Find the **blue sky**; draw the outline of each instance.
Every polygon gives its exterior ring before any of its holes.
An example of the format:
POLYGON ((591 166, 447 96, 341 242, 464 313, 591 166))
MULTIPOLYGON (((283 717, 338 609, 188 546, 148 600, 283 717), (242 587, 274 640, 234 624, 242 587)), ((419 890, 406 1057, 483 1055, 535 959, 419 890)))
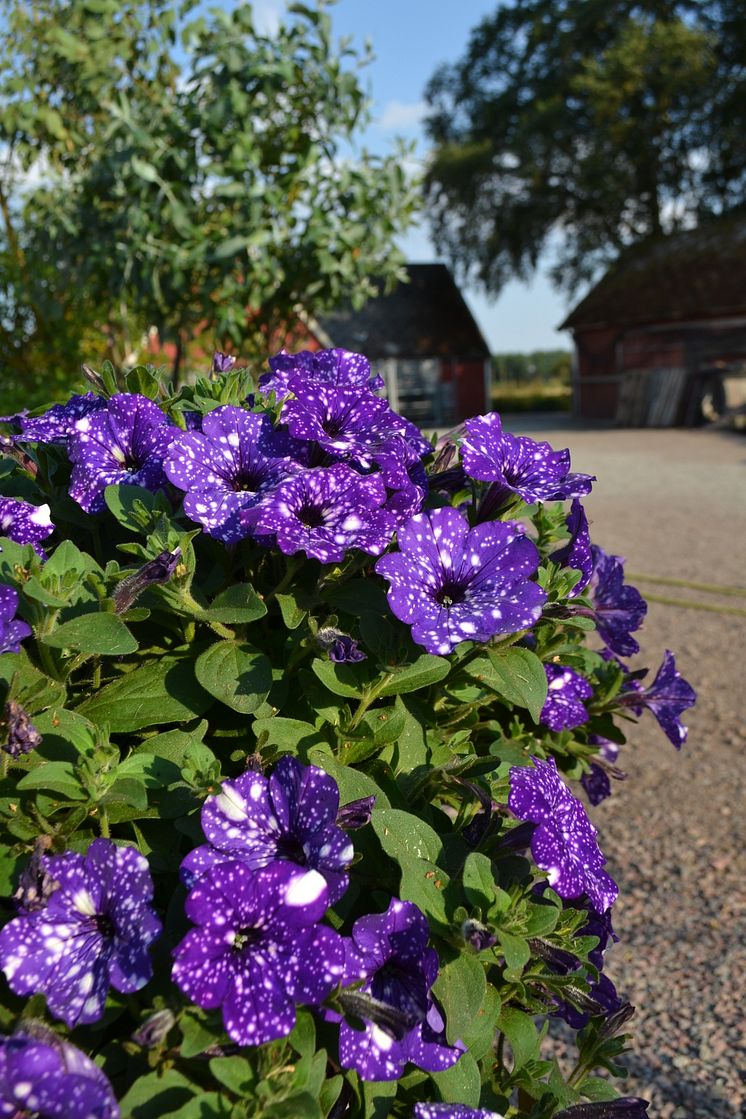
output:
MULTIPOLYGON (((339 0, 330 10, 336 36, 351 36, 358 47, 370 38, 377 59, 362 73, 373 104, 374 120, 363 139, 368 148, 382 154, 389 151, 396 135, 417 142, 416 154, 423 159, 427 149, 421 124, 424 86, 439 63, 454 61, 464 52, 472 27, 496 8, 496 0, 339 0)), ((530 285, 511 282, 497 299, 468 288, 463 292, 492 350, 498 352, 571 347, 570 334, 554 330, 569 310, 564 298, 554 291, 540 271, 530 285)), ((411 262, 424 262, 438 259, 428 234, 425 220, 400 243, 411 262)), ((269 31, 285 7, 284 0, 253 0, 256 17, 269 31)))

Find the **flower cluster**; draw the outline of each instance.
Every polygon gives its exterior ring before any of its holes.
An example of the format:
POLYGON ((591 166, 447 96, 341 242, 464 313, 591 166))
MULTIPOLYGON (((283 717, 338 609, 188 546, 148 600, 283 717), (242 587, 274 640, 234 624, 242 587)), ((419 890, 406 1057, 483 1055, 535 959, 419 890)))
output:
POLYGON ((592 543, 583 503, 596 478, 572 471, 569 451, 505 432, 497 414, 477 416, 437 444, 391 408, 365 356, 336 349, 275 354, 254 391, 234 356, 216 350, 206 376, 175 391, 148 367, 137 370, 138 393, 114 391, 114 376, 88 378, 97 387, 37 416, 8 416, 9 492, 0 496, 0 533, 5 536, 0 602, 2 757, 6 784, 0 825, 11 856, 33 852, 13 886, 0 942, 0 964, 12 996, 5 1021, 18 1013, 14 996, 35 998, 57 1033, 24 1014, 15 1033, 0 1040, 0 1115, 116 1119, 121 1113, 105 1067, 128 1114, 158 1086, 152 1108, 230 1112, 362 1114, 386 1081, 385 1108, 412 1119, 501 1119, 517 1083, 547 1116, 645 1116, 648 1105, 632 1097, 597 1102, 584 1070, 615 1067, 618 1032, 631 1012, 602 971, 617 892, 586 810, 565 782, 579 776, 592 805, 608 796, 622 736, 612 719, 631 721, 650 709, 675 747, 687 739, 681 716, 696 698, 668 650, 653 680, 618 660, 636 654, 646 603, 624 580, 623 561, 592 543), (534 1018, 556 1014, 580 1030, 578 1070, 568 1090, 558 1066, 544 1059, 534 1018), (500 1031, 513 1051, 504 1068, 493 1059, 500 1031), (142 1050, 134 1063, 115 1055, 119 1027, 128 1051, 142 1050), (604 650, 582 648, 593 628, 604 650), (236 1047, 264 1046, 267 1053, 236 1055, 236 1047), (206 1057, 192 1073, 188 1053, 206 1057))

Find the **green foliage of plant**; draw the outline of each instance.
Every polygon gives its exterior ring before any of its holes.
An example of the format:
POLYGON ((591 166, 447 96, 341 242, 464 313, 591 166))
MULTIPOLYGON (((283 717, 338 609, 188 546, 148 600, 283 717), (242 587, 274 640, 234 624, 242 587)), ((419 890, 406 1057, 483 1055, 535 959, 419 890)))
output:
POLYGON ((292 4, 275 35, 259 33, 248 2, 198 15, 193 0, 176 5, 158 0, 43 0, 31 6, 3 0, 0 9, 7 32, 0 47, 0 389, 4 410, 36 404, 71 386, 84 356, 131 364, 143 351, 151 326, 174 350, 172 373, 176 380, 214 349, 239 348, 245 357, 258 360, 311 316, 350 300, 357 306, 375 291, 374 280, 398 280, 403 259, 393 243, 415 212, 416 196, 403 168, 402 151, 383 158, 355 150, 356 141, 369 109, 359 74, 369 56, 334 40, 324 0, 315 5, 292 4), (188 355, 194 339, 201 339, 201 357, 188 355))
POLYGON ((465 272, 474 275, 489 292, 499 292, 510 277, 529 278, 544 252, 552 256, 550 275, 556 286, 572 294, 618 256, 626 247, 742 205, 746 175, 743 55, 746 33, 743 5, 736 2, 698 4, 665 0, 634 3, 623 0, 528 0, 519 4, 502 3, 475 28, 463 57, 436 70, 426 94, 430 109, 425 125, 434 149, 426 181, 437 245, 465 272))

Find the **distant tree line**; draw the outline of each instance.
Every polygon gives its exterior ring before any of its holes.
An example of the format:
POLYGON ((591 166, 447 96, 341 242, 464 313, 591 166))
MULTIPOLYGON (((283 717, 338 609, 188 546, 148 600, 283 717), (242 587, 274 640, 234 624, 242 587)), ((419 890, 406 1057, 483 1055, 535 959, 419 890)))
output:
POLYGON ((493 378, 499 382, 511 381, 528 383, 533 382, 561 381, 569 384, 571 372, 571 355, 569 351, 561 350, 550 350, 546 351, 533 351, 529 353, 497 353, 492 355, 493 378))

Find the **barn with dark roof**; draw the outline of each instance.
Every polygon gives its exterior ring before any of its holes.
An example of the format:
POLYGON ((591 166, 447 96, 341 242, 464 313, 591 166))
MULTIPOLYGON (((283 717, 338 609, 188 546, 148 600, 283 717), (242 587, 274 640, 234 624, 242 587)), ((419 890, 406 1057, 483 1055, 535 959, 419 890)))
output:
POLYGON ((723 376, 746 365, 746 215, 716 219, 695 229, 677 233, 630 249, 568 316, 561 328, 572 330, 575 344, 574 405, 576 414, 584 418, 615 419, 621 423, 660 426, 697 422, 703 396, 722 387, 723 376))
POLYGON ((450 427, 469 417, 489 410, 491 375, 490 351, 448 268, 443 264, 406 264, 407 282, 400 282, 389 294, 381 293, 367 302, 360 311, 346 308, 305 323, 324 348, 332 346, 364 353, 385 380, 387 395, 393 408, 418 423, 438 427, 450 427))

